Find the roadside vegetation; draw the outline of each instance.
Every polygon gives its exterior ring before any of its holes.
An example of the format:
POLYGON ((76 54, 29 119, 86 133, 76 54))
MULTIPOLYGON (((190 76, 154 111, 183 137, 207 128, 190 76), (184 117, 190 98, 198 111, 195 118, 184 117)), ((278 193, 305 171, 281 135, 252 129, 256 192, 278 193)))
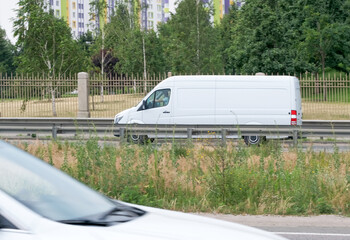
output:
POLYGON ((60 141, 45 143, 39 141, 34 144, 19 144, 20 147, 64 171, 93 188, 111 197, 133 203, 169 209, 193 212, 197 211, 206 212, 215 212, 237 214, 268 214, 291 215, 334 214, 350 215, 350 153, 339 153, 335 144, 333 153, 306 151, 299 149, 292 149, 284 152, 278 142, 270 142, 259 147, 246 147, 242 142, 224 147, 205 142, 198 144, 190 142, 183 144, 176 143, 159 145, 151 144, 142 146, 125 144, 117 147, 109 144, 102 145, 92 136, 87 142, 68 143, 60 141))

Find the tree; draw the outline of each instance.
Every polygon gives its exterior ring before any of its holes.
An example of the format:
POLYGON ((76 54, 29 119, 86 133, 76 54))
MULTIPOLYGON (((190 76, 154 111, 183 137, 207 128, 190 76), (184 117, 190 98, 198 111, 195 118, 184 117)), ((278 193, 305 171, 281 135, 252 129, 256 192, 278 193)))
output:
POLYGON ((153 73, 163 73, 166 71, 165 58, 162 43, 158 36, 156 32, 152 30, 150 30, 146 33, 144 33, 145 39, 145 50, 147 62, 147 67, 148 73, 152 74, 153 73))
POLYGON ((273 73, 291 73, 295 71, 295 67, 294 60, 297 52, 293 46, 299 39, 298 29, 296 17, 298 16, 297 9, 293 9, 292 1, 288 0, 248 0, 238 12, 231 13, 236 14, 230 32, 232 41, 230 46, 227 50, 228 62, 231 65, 224 68, 231 69, 236 73, 241 74, 250 74, 258 72, 273 73))
POLYGON ((230 57, 230 53, 229 49, 231 45, 234 38, 233 32, 233 28, 232 28, 237 20, 238 9, 235 6, 231 7, 228 14, 224 15, 221 24, 217 26, 219 30, 220 34, 220 51, 222 55, 223 66, 225 74, 233 74, 235 73, 234 64, 232 61, 232 57, 230 57))
POLYGON ((105 29, 106 33, 105 43, 107 48, 113 50, 113 55, 119 59, 119 62, 116 64, 115 69, 119 74, 130 74, 143 73, 143 52, 142 33, 138 25, 135 24, 133 16, 131 16, 126 5, 122 4, 118 4, 115 12, 115 16, 111 17, 111 22, 107 24, 105 29))
POLYGON ((7 39, 5 30, 3 30, 0 26, 0 73, 13 73, 15 70, 14 62, 15 50, 14 46, 11 43, 8 39, 7 39))
POLYGON ((87 32, 81 35, 77 40, 77 42, 81 49, 85 54, 86 58, 90 58, 90 57, 92 54, 92 50, 93 50, 91 46, 92 46, 95 41, 95 38, 92 32, 91 31, 87 31, 87 32))
POLYGON ((52 97, 52 106, 53 116, 57 116, 55 104, 55 93, 56 89, 55 84, 54 77, 67 73, 74 73, 86 70, 84 66, 84 56, 76 41, 72 39, 70 28, 63 19, 59 19, 54 16, 52 10, 48 9, 43 0, 20 0, 17 12, 17 17, 14 23, 15 34, 18 38, 16 45, 20 48, 21 53, 16 60, 19 72, 34 73, 39 73, 43 72, 47 74, 49 78, 48 87, 52 97))
POLYGON ((166 24, 161 25, 159 29, 160 38, 164 47, 164 55, 166 56, 169 69, 174 72, 199 73, 210 73, 222 71, 222 63, 219 51, 219 44, 217 44, 219 37, 219 31, 214 27, 210 21, 212 14, 211 7, 202 1, 196 0, 182 0, 179 4, 175 13, 166 24))
POLYGON ((51 10, 47 9, 43 0, 20 0, 19 3, 20 8, 17 11, 17 18, 14 23, 15 34, 18 38, 16 45, 22 50, 22 54, 17 59, 20 71, 30 73, 46 72, 52 76, 72 72, 78 72, 84 70, 81 66, 83 61, 81 49, 78 46, 77 42, 72 39, 70 29, 64 20, 56 18, 51 10))
POLYGON ((343 71, 347 71, 346 67, 350 64, 349 60, 350 48, 350 26, 348 21, 349 17, 349 12, 344 10, 348 8, 349 1, 331 1, 322 0, 314 2, 310 1, 303 9, 305 15, 305 19, 302 25, 303 38, 299 46, 301 56, 307 61, 313 63, 317 69, 321 70, 323 76, 324 76, 326 67, 343 71))

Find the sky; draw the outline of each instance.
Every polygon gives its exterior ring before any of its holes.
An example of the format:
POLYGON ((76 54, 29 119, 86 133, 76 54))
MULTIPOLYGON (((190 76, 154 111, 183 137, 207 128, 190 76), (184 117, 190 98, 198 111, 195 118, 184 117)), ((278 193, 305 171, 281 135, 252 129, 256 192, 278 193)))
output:
POLYGON ((1 28, 5 29, 8 39, 14 44, 16 40, 14 39, 13 34, 13 21, 10 19, 13 18, 16 16, 14 9, 18 7, 17 2, 19 1, 17 0, 0 0, 0 24, 1 28))

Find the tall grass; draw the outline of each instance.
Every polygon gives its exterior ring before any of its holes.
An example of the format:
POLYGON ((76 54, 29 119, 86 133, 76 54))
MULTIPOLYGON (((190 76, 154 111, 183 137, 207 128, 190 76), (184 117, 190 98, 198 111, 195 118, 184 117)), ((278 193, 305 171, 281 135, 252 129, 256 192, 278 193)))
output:
POLYGON ((260 147, 245 147, 241 142, 237 145, 220 146, 189 144, 182 144, 147 145, 143 146, 133 145, 126 145, 116 146, 112 144, 101 145, 93 136, 89 141, 76 143, 60 142, 27 144, 20 147, 43 159, 97 190, 113 198, 139 204, 184 211, 213 211, 226 213, 271 214, 350 214, 350 153, 338 153, 336 146, 334 153, 303 151, 299 149, 291 149, 287 152, 282 150, 281 146, 274 141, 260 147))

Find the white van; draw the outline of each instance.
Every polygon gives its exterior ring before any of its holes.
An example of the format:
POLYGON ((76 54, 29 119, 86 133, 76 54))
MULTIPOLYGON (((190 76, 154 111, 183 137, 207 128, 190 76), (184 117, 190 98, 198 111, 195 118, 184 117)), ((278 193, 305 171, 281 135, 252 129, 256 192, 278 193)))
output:
MULTIPOLYGON (((183 124, 212 125, 302 125, 302 112, 299 80, 295 77, 291 76, 238 76, 198 75, 196 76, 175 76, 165 79, 146 95, 144 99, 136 106, 117 114, 114 120, 114 124, 169 124, 179 125, 183 124)), ((258 144, 264 138, 257 136, 243 136, 247 144, 258 144)), ((138 141, 144 136, 131 136, 133 141, 138 141)))

